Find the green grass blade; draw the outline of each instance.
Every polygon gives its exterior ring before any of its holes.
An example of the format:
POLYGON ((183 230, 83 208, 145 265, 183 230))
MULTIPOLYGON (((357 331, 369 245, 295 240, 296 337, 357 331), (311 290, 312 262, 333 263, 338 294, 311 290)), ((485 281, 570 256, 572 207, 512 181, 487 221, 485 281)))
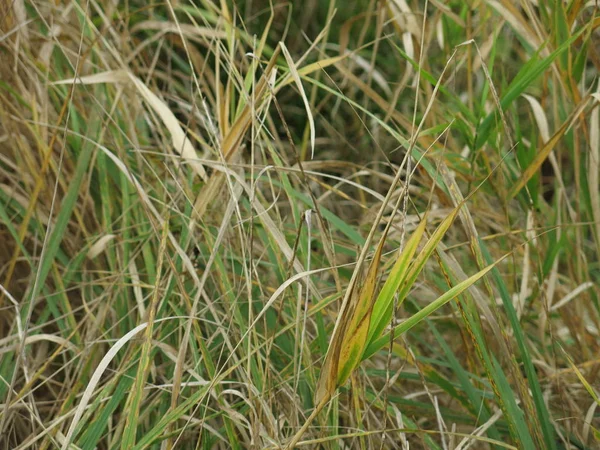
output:
MULTIPOLYGON (((455 298, 475 283, 495 267, 500 260, 492 264, 453 287, 441 296, 405 321, 394 328, 393 333, 394 339, 401 335, 420 323, 425 319, 444 305, 455 298)), ((371 343, 366 349, 363 355, 363 360, 368 358, 389 344, 390 340, 390 332, 371 343)))
MULTIPOLYGON (((577 38, 587 29, 583 27, 544 59, 540 60, 538 55, 533 56, 528 64, 524 65, 507 89, 500 101, 500 106, 505 112, 513 101, 519 97, 544 71, 548 69, 553 62, 574 43, 577 38)), ((493 128, 496 122, 496 111, 492 111, 482 122, 477 131, 477 137, 474 147, 475 151, 481 148, 488 139, 493 128)))
POLYGON ((420 242, 426 226, 427 220, 424 218, 414 232, 396 261, 387 279, 378 296, 373 310, 369 332, 369 343, 381 336, 384 329, 390 321, 393 313, 394 301, 395 294, 405 280, 414 255, 420 242))
POLYGON ((399 300, 401 304, 407 296, 418 276, 421 272, 449 228, 453 222, 462 206, 462 204, 454 209, 439 225, 426 243, 421 251, 412 263, 403 285, 399 292, 399 300))
MULTIPOLYGON (((543 435, 546 448, 551 449, 556 449, 556 438, 554 428, 544 398, 535 367, 532 360, 525 335, 521 326, 507 287, 502 278, 497 268, 492 269, 491 276, 499 290, 503 305, 509 319, 519 351, 521 359, 533 398, 543 435)), ((481 239, 479 242, 483 255, 488 263, 492 260, 491 255, 481 239)))

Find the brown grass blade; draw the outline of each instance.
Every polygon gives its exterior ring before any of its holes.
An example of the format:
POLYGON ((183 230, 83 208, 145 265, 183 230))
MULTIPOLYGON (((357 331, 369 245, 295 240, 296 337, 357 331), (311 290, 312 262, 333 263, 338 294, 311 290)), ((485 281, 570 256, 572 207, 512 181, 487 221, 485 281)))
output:
POLYGON ((549 141, 547 141, 531 163, 525 170, 517 182, 509 192, 508 197, 510 199, 514 198, 518 193, 539 169, 545 160, 576 119, 583 111, 592 97, 588 96, 583 99, 563 124, 555 133, 549 141))

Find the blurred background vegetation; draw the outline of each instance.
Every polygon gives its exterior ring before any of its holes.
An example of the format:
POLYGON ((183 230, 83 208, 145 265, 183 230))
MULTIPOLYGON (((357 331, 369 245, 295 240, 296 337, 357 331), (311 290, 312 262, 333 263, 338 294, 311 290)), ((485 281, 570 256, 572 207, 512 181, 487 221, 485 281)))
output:
POLYGON ((600 17, 597 1, 568 0, 404 0, 86 1, 0 1, 0 443, 5 449, 285 448, 296 435, 298 446, 309 448, 493 449, 600 449, 600 124, 599 119, 600 17), (416 277, 393 291, 383 338, 370 334, 361 362, 321 411, 315 410, 315 394, 337 319, 348 315, 344 294, 352 292, 353 274, 364 274, 379 240, 385 238, 376 291, 395 274, 395 263, 422 222, 424 239, 406 266, 416 277), (433 312, 424 308, 496 260, 488 274, 433 312), (390 340, 392 327, 404 333, 390 340))

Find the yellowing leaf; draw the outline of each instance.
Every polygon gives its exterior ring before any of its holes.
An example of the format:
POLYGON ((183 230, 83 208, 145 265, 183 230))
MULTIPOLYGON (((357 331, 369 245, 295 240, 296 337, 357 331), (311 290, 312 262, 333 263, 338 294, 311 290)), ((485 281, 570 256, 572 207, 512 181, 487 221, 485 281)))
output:
POLYGON ((378 271, 385 238, 387 233, 383 234, 366 276, 364 283, 356 293, 358 298, 352 299, 352 308, 350 321, 342 342, 338 366, 337 382, 338 386, 343 385, 347 380, 352 372, 361 361, 361 357, 368 340, 368 334, 373 308, 375 301, 375 290, 378 278, 378 271))
POLYGON ((566 357, 569 364, 581 383, 589 394, 594 400, 600 406, 600 396, 596 392, 594 388, 587 380, 583 374, 575 364, 569 355, 565 350, 561 348, 561 349, 566 357))
POLYGON ((347 381, 353 371, 359 364, 366 345, 368 341, 368 335, 375 298, 375 293, 381 256, 387 233, 387 228, 379 243, 366 275, 362 284, 356 286, 350 297, 350 302, 347 308, 341 313, 340 324, 336 329, 330 343, 329 347, 317 386, 315 401, 317 405, 329 399, 336 389, 347 381))
POLYGON ((538 170, 562 137, 564 136, 574 122, 580 115, 588 104, 590 97, 588 96, 581 101, 566 120, 550 139, 546 142, 544 144, 534 159, 526 169, 523 172, 517 183, 513 186, 508 195, 509 199, 514 198, 518 193, 522 189, 538 170))
MULTIPOLYGON (((223 137, 221 148, 222 155, 225 161, 231 161, 237 154, 243 140, 252 122, 252 119, 258 115, 260 110, 265 107, 271 93, 271 79, 275 72, 275 66, 279 52, 279 46, 275 50, 265 70, 264 74, 257 83, 253 93, 254 100, 245 104, 235 122, 229 127, 227 127, 227 132, 223 137)), ((222 191, 222 185, 225 179, 223 173, 219 171, 215 171, 208 181, 206 185, 200 192, 196 198, 194 205, 194 213, 196 217, 202 217, 209 205, 222 191)), ((222 116, 225 112, 221 111, 222 116)))
MULTIPOLYGON (((309 75, 317 71, 322 70, 332 65, 334 65, 351 55, 351 53, 346 53, 338 56, 326 58, 313 63, 307 65, 297 70, 299 76, 304 77, 309 75)), ((280 88, 295 82, 294 77, 290 78, 286 78, 279 86, 280 88)))

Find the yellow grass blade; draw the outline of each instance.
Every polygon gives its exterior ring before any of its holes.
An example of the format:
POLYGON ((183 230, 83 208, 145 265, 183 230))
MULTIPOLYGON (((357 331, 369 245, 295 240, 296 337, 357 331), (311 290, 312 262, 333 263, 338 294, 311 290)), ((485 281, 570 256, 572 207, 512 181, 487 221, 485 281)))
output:
POLYGON ((353 371, 361 361, 361 357, 368 340, 368 333, 376 297, 375 292, 378 278, 379 266, 382 252, 387 232, 382 237, 372 261, 370 265, 364 282, 352 300, 350 320, 341 345, 337 375, 337 386, 343 385, 348 379, 353 371))
POLYGON ((368 333, 375 300, 375 293, 381 256, 387 233, 387 228, 379 243, 364 280, 361 285, 355 283, 353 291, 350 295, 350 301, 347 308, 341 312, 342 316, 338 319, 340 323, 336 329, 332 338, 319 379, 315 396, 315 403, 318 405, 328 400, 339 386, 344 384, 360 362, 365 347, 368 341, 368 333))

